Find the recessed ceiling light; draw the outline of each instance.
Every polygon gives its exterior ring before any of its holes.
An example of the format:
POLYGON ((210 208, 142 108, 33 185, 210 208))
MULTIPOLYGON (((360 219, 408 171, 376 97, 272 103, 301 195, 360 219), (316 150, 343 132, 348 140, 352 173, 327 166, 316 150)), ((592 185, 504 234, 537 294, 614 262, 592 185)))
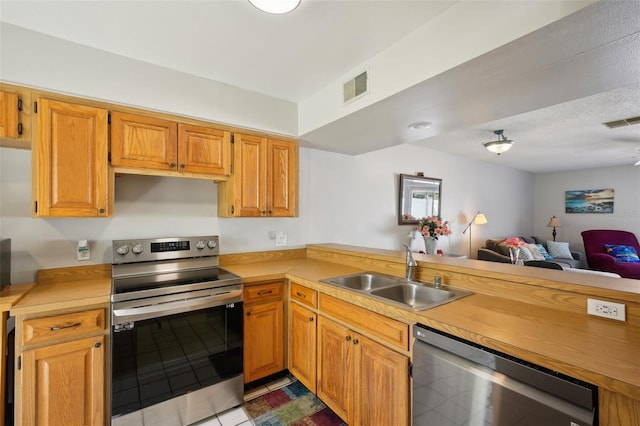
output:
POLYGON ((432 122, 420 121, 419 122, 415 122, 408 125, 409 128, 413 130, 417 130, 426 129, 430 128, 432 126, 432 122))
POLYGON ((284 14, 292 11, 299 5, 301 0, 249 0, 250 3, 257 8, 265 12, 273 14, 284 14))

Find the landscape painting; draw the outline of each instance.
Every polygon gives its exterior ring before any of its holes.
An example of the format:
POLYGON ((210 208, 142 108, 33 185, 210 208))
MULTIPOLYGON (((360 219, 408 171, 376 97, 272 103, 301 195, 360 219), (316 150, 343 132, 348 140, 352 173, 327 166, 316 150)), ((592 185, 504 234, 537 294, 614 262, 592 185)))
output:
POLYGON ((565 192, 565 213, 613 213, 614 205, 614 189, 597 189, 595 190, 574 190, 565 192))

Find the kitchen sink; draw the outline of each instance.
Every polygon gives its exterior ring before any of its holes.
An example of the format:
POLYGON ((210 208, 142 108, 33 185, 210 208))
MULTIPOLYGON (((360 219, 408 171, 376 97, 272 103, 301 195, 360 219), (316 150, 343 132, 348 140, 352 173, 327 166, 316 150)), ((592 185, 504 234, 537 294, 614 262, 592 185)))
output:
POLYGON ((371 292, 371 295, 383 298, 395 302, 406 305, 414 309, 423 306, 436 306, 461 297, 463 296, 460 291, 453 291, 445 289, 429 287, 417 284, 409 283, 380 289, 371 292))
POLYGON ((408 281, 402 278, 373 272, 364 272, 319 280, 324 283, 355 291, 362 294, 418 311, 426 310, 458 299, 473 294, 472 292, 448 287, 436 288, 430 283, 423 283, 415 281, 408 281))
POLYGON ((332 284, 357 290, 370 290, 397 285, 399 279, 395 277, 371 273, 358 273, 360 274, 355 274, 337 277, 325 280, 323 282, 332 284))

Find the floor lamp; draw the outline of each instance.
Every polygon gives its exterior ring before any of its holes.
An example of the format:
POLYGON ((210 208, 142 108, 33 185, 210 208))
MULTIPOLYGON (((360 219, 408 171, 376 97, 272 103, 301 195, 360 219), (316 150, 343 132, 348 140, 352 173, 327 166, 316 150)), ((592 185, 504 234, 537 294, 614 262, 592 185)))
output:
POLYGON ((472 224, 481 225, 486 224, 488 223, 486 218, 484 214, 480 213, 480 211, 478 211, 466 227, 463 232, 464 235, 468 229, 469 231, 469 258, 472 258, 471 247, 472 243, 471 234, 471 226, 472 224))

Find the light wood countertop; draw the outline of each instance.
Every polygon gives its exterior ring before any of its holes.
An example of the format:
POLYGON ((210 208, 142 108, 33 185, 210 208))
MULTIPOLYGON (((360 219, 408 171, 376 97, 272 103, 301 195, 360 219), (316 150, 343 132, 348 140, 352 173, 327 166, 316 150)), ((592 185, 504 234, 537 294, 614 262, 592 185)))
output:
POLYGON ((31 283, 29 284, 23 284, 11 285, 3 289, 0 293, 0 312, 6 312, 10 311, 12 307, 20 300, 31 290, 34 288, 35 284, 31 283))
POLYGON ((38 284, 11 308, 11 316, 43 313, 51 311, 73 309, 86 306, 110 303, 111 283, 111 265, 93 265, 86 267, 58 268, 38 271, 38 284))

